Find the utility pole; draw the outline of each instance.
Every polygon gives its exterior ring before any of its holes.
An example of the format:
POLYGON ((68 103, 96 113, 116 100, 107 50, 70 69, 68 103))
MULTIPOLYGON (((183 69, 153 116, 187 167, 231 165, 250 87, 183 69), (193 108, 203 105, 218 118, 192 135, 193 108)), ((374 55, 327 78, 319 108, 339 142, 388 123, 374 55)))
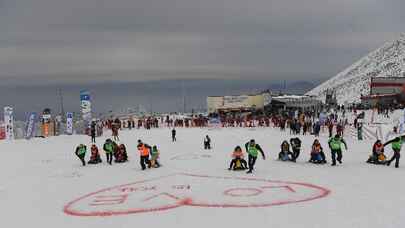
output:
POLYGON ((186 101, 185 94, 186 96, 185 92, 185 88, 184 81, 182 81, 182 89, 183 103, 183 112, 185 115, 186 111, 186 101))
POLYGON ((62 121, 66 120, 65 119, 65 114, 63 100, 62 90, 59 87, 58 92, 60 105, 60 109, 62 121))

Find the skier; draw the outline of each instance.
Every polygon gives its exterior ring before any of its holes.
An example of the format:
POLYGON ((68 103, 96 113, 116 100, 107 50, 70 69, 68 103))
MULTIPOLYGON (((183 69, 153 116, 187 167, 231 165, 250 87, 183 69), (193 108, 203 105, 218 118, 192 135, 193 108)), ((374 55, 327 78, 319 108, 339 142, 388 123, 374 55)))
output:
POLYGON ((289 144, 286 140, 282 142, 281 146, 281 150, 278 156, 278 159, 282 161, 293 161, 294 156, 292 152, 290 150, 290 146, 289 144))
POLYGON ((292 160, 294 162, 296 162, 296 160, 299 156, 300 155, 301 143, 302 143, 300 139, 297 137, 295 138, 291 138, 290 141, 291 146, 293 155, 292 160))
POLYGON ((386 157, 384 154, 384 146, 381 141, 382 140, 377 140, 374 144, 372 150, 372 154, 366 162, 368 163, 377 164, 386 164, 386 157))
POLYGON ((329 148, 331 149, 332 161, 332 166, 336 166, 336 159, 341 165, 342 161, 342 144, 344 144, 346 151, 347 149, 347 145, 343 138, 340 137, 340 135, 336 134, 335 137, 331 138, 328 142, 329 148), (337 159, 336 157, 337 154, 337 159))
POLYGON ((137 147, 140 154, 140 163, 143 171, 144 170, 146 169, 146 166, 147 164, 149 169, 151 167, 151 163, 149 159, 150 150, 152 149, 149 145, 145 144, 140 140, 138 140, 138 144, 137 147))
POLYGON ((82 163, 83 167, 84 166, 86 165, 85 160, 84 160, 87 149, 85 145, 83 144, 81 144, 77 146, 75 152, 76 156, 79 158, 82 163))
POLYGON ((386 163, 388 167, 389 165, 390 167, 391 162, 395 160, 395 168, 399 168, 400 153, 405 136, 400 136, 402 137, 397 137, 394 139, 389 141, 384 144, 384 147, 389 144, 391 144, 392 148, 392 149, 394 152, 394 153, 391 159, 386 163))
POLYGON ((240 146, 237 146, 232 154, 233 159, 232 160, 228 169, 229 170, 243 170, 248 169, 248 166, 246 160, 244 159, 244 155, 242 150, 240 146))
POLYGON ((204 139, 204 149, 206 150, 210 150, 211 148, 211 140, 209 136, 207 134, 206 137, 204 139))
POLYGON ((92 143, 96 143, 95 139, 96 137, 96 125, 95 121, 92 121, 90 131, 91 137, 91 141, 92 143))
POLYGON ((91 156, 89 162, 88 160, 88 164, 97 164, 102 162, 98 149, 98 148, 94 143, 91 147, 91 156))
POLYGON ((106 139, 105 144, 104 142, 103 150, 104 150, 106 154, 107 162, 108 164, 112 165, 112 161, 113 157, 114 147, 115 147, 112 140, 110 139, 106 139))
POLYGON ((247 173, 252 173, 254 169, 254 166, 256 162, 258 154, 258 152, 260 152, 262 156, 263 160, 265 160, 265 155, 260 145, 256 144, 254 139, 251 139, 250 141, 245 144, 245 148, 248 154, 248 159, 249 171, 248 169, 247 173))
POLYGON ((311 157, 309 161, 309 162, 317 164, 322 164, 327 163, 326 161, 326 157, 323 151, 323 149, 318 139, 315 139, 313 143, 311 153, 311 157))
POLYGON ((160 164, 158 160, 159 158, 160 152, 155 144, 152 148, 151 152, 150 150, 151 157, 151 161, 150 159, 151 165, 151 167, 158 168, 160 167, 160 164))
POLYGON ((173 142, 177 141, 176 136, 176 130, 174 127, 172 130, 172 142, 173 142))

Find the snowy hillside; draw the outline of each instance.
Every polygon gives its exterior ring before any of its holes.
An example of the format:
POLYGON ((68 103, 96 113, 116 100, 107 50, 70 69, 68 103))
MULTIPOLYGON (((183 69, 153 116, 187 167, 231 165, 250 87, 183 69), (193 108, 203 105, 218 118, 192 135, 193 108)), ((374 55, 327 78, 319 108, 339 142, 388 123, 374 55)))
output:
POLYGON ((403 32, 397 40, 386 43, 385 45, 359 60, 351 66, 334 77, 328 80, 307 93, 309 95, 314 95, 323 100, 325 99, 325 94, 327 89, 334 89, 336 92, 338 103, 340 104, 356 102, 360 102, 361 93, 365 95, 369 94, 369 85, 371 77, 401 77, 405 76, 405 34, 403 32))

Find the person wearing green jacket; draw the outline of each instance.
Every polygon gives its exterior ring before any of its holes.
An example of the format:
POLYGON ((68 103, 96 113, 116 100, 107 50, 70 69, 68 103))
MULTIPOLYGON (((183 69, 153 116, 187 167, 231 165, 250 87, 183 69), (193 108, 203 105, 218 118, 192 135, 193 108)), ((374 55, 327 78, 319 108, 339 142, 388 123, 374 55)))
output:
POLYGON ((77 146, 75 152, 76 156, 81 160, 83 166, 85 166, 86 163, 85 160, 84 160, 87 149, 85 145, 83 144, 81 144, 77 146))
POLYGON ((397 137, 394 139, 389 141, 384 144, 384 147, 389 144, 391 144, 392 148, 392 149, 394 152, 394 153, 391 159, 386 163, 388 167, 389 165, 390 167, 391 162, 395 160, 395 168, 399 168, 400 153, 402 146, 403 143, 405 139, 405 136, 400 136, 402 137, 397 137))
POLYGON ((105 151, 108 164, 112 165, 113 154, 114 150, 114 144, 111 139, 107 139, 104 144, 103 149, 105 151))
POLYGON ((336 159, 341 165, 342 161, 342 145, 344 145, 346 150, 347 150, 347 145, 343 138, 341 138, 339 134, 336 134, 335 136, 329 139, 328 144, 331 151, 332 159, 332 166, 336 166, 336 159), (337 159, 336 157, 337 154, 337 159))
POLYGON ((256 144, 254 139, 251 139, 250 141, 245 144, 245 148, 248 154, 248 161, 249 171, 248 169, 247 173, 252 173, 253 169, 254 171, 254 166, 257 159, 258 153, 260 152, 262 156, 263 160, 265 160, 265 155, 260 145, 256 144))

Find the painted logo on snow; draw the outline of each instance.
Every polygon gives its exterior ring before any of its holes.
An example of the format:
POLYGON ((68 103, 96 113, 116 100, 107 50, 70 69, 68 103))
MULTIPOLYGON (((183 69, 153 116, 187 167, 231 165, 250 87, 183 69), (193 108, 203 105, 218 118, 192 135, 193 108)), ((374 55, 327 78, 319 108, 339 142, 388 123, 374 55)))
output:
POLYGON ((132 183, 105 189, 85 195, 67 204, 63 209, 66 214, 77 216, 108 216, 150 212, 167 210, 185 206, 190 207, 242 208, 261 207, 266 207, 304 202, 314 200, 325 197, 331 192, 328 189, 310 184, 306 183, 301 183, 278 181, 272 181, 263 179, 228 177, 220 177, 186 174, 175 174, 171 175, 132 183))

